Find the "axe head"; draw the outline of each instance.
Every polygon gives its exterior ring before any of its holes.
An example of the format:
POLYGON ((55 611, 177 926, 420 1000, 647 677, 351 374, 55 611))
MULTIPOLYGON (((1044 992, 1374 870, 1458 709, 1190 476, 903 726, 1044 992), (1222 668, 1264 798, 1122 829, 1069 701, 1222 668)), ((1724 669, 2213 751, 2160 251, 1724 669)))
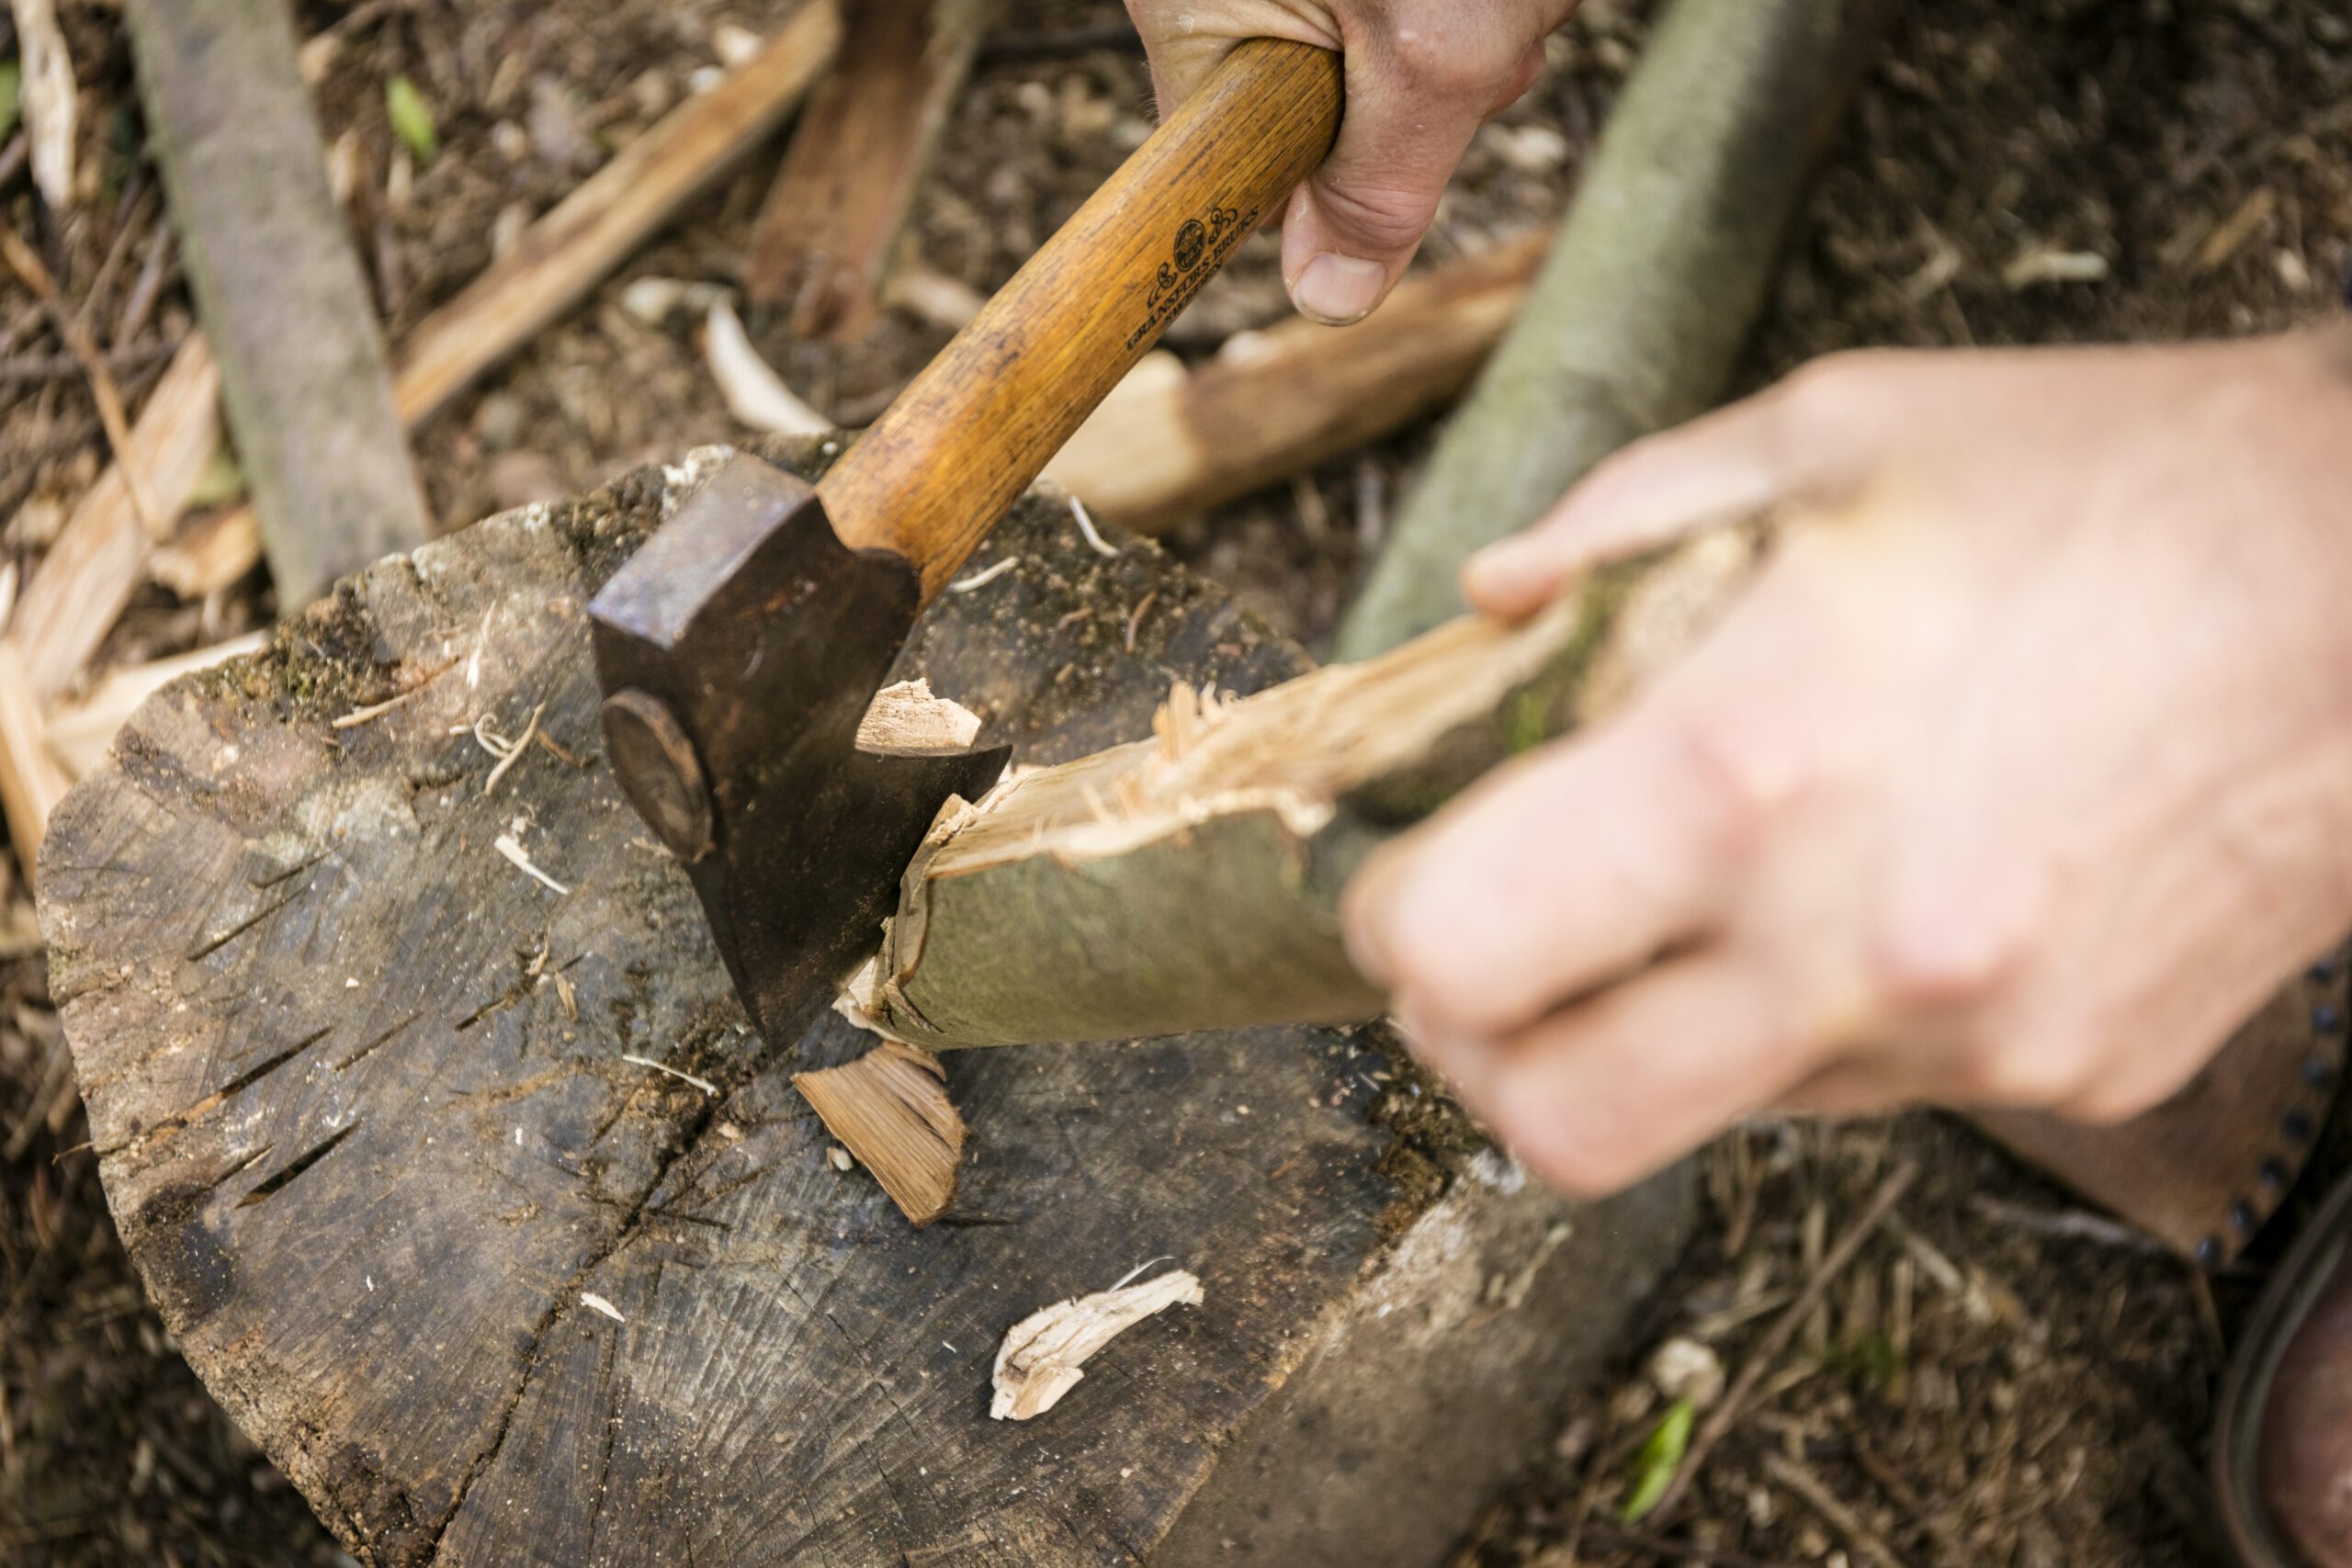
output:
POLYGON ((757 458, 739 456, 718 469, 605 585, 590 606, 608 761, 627 796, 692 879, 729 974, 764 1040, 779 1049, 799 1040, 851 969, 876 948, 907 863, 949 795, 978 796, 1002 773, 1006 749, 941 758, 877 757, 856 750, 857 728, 920 612, 918 571, 895 552, 844 547, 810 485, 757 458))

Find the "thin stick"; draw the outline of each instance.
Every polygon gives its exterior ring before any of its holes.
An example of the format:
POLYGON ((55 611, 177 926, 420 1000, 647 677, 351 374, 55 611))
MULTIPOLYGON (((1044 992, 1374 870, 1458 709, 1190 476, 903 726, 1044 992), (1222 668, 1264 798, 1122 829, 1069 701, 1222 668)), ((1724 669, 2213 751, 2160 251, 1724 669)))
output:
MULTIPOLYGON (((85 372, 85 361, 73 354, 20 355, 0 360, 0 384, 27 384, 60 379, 85 372)), ((143 343, 108 350, 101 357, 107 369, 130 370, 144 367, 168 359, 178 348, 178 339, 168 342, 143 343)))
POLYGON ((1779 1359, 1838 1275, 1847 1268, 1918 1176, 1917 1164, 1906 1161, 1888 1175, 1854 1222, 1825 1257, 1820 1269, 1758 1344, 1728 1392, 1693 1438, 1680 1468, 1652 1512, 1652 1517, 1665 1517, 1686 1493, 1709 1454, 1742 1415, 1756 1388, 1779 1359))
POLYGON ((1781 1454, 1769 1451, 1762 1456, 1762 1465, 1772 1479, 1811 1506, 1842 1534, 1860 1554, 1875 1562, 1883 1568, 1905 1568, 1902 1561, 1884 1541, 1872 1531, 1811 1471, 1781 1454))
POLYGON ((136 513, 153 539, 163 537, 165 522, 136 464, 128 459, 132 449, 130 424, 105 357, 76 314, 67 310, 45 265, 12 227, 0 226, 0 254, 49 312, 68 349, 84 369, 116 463, 123 471, 136 513))

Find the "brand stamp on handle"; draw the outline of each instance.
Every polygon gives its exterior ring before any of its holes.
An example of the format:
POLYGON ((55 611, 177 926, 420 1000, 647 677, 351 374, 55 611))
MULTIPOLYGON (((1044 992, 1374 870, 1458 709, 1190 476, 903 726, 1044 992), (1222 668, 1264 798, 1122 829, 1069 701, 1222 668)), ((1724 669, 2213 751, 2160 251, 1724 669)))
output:
POLYGON ((1185 220, 1173 235, 1168 260, 1160 264, 1147 300, 1147 317, 1126 342, 1131 351, 1165 326, 1224 264, 1239 243, 1256 228, 1261 211, 1258 209, 1244 209, 1217 204, 1197 217, 1185 220))

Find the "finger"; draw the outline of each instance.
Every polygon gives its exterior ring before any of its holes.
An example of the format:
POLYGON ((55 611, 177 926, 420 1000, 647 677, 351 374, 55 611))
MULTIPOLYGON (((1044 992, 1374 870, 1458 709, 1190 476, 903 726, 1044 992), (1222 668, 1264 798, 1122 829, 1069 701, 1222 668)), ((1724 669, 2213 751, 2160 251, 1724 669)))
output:
POLYGON ((1566 998, 1623 974, 1702 931, 1720 894, 1731 829, 1720 785, 1693 761, 1673 721, 1654 705, 1633 709, 1621 722, 1498 768, 1429 823, 1388 846, 1356 876, 1343 902, 1345 927, 1356 964, 1435 1027, 1475 1035, 1497 1035, 1535 1021, 1566 998))
POLYGON ((1568 577, 1600 561, 1661 544, 1705 524, 1760 514, 1789 500, 1824 500, 1844 487, 1866 461, 1864 434, 1815 413, 1829 399, 1785 385, 1636 443, 1603 461, 1534 526, 1486 548, 1464 564, 1461 586, 1470 604, 1486 613, 1518 619, 1547 604, 1568 577))
POLYGON ((1494 1047, 1487 1070, 1461 1086, 1464 1102, 1487 1120, 1502 1141, 1548 1180, 1574 1193, 1600 1194, 1623 1189, 1695 1148, 1747 1115, 1776 1102, 1813 1071, 1826 1047, 1790 1023, 1783 1002, 1759 965, 1711 951, 1676 961, 1562 1012, 1494 1047))
POLYGON ((1189 98, 1242 40, 1260 38, 1287 39, 1339 52, 1343 41, 1326 6, 1275 0, 1225 0, 1214 8, 1175 10, 1146 0, 1127 0, 1127 10, 1146 48, 1158 109, 1162 119, 1189 98))
POLYGON ((1446 185, 1479 127, 1517 79, 1526 54, 1521 42, 1512 39, 1498 51, 1492 27, 1434 8, 1410 28, 1367 28, 1346 39, 1346 110, 1339 139, 1329 158, 1293 198, 1284 228, 1283 275, 1296 309, 1313 320, 1345 325, 1369 314, 1401 277, 1434 216, 1446 185))

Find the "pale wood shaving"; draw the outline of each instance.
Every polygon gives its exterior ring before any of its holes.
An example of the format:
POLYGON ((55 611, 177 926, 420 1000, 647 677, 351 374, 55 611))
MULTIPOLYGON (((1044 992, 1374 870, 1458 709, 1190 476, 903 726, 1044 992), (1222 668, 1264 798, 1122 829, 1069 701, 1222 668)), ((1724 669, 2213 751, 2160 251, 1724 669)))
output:
POLYGON ((871 1172, 908 1219, 918 1226, 927 1225, 944 1213, 953 1200, 965 1137, 965 1123, 945 1092, 944 1069, 931 1054, 895 1041, 886 1041, 873 1052, 844 1066, 796 1076, 792 1081, 837 1142, 871 1172))
POLYGON ((741 423, 756 430, 783 434, 813 435, 830 432, 834 424, 796 394, 758 354, 731 304, 723 299, 712 302, 707 316, 705 348, 707 366, 729 410, 741 423))
POLYGON ((57 19, 53 0, 12 0, 20 56, 20 110, 31 145, 31 169, 34 180, 47 204, 61 216, 72 207, 76 131, 76 86, 73 63, 57 19))
POLYGON ((647 1068, 684 1082, 707 1095, 715 1097, 721 1092, 718 1084, 671 1066, 655 1059, 635 1055, 624 1055, 620 1059, 627 1063, 647 1068))
POLYGON ((948 584, 946 592, 963 593, 977 591, 1008 573, 1020 564, 1022 557, 1011 557, 968 577, 948 584))
POLYGON ((1200 1305, 1205 1297, 1197 1276, 1181 1269, 1148 1280, 1065 1301, 1035 1313, 1010 1329, 1000 1348, 993 1369, 992 1419, 1028 1420, 1047 1411, 1083 1378, 1082 1365, 1130 1327, 1176 1304, 1200 1305))
POLYGON ((517 839, 511 834, 499 836, 492 844, 495 851, 519 869, 560 895, 569 896, 571 889, 540 868, 533 862, 517 839))
POLYGON ((873 755, 900 757, 933 757, 960 755, 971 750, 981 728, 981 718, 953 700, 934 694, 924 678, 890 685, 877 693, 860 723, 855 740, 856 750, 873 755))

